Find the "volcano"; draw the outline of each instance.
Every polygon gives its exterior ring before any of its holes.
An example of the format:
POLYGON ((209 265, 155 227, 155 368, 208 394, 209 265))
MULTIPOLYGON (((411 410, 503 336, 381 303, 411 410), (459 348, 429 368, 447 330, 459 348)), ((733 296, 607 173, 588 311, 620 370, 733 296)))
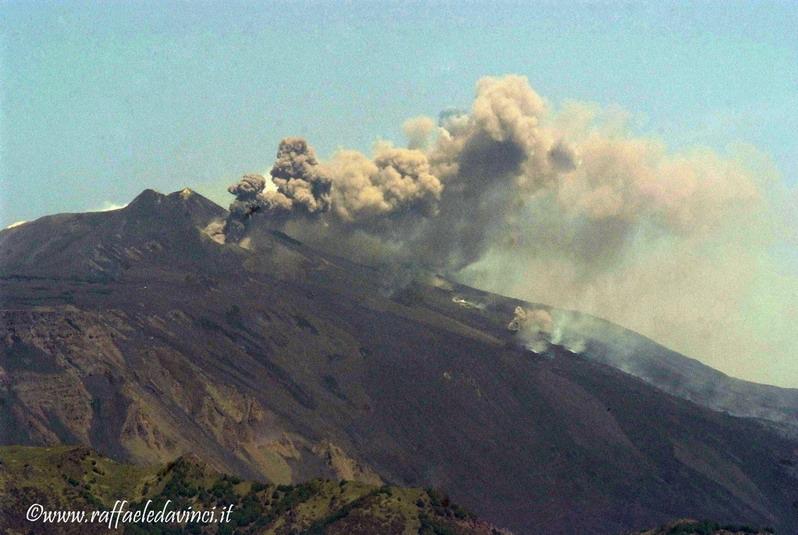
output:
POLYGON ((736 381, 621 328, 595 319, 603 328, 585 333, 585 349, 577 353, 555 343, 539 354, 528 351, 506 327, 516 306, 537 306, 462 286, 430 273, 400 284, 383 269, 362 265, 309 247, 288 235, 262 227, 241 244, 221 243, 211 230, 225 219, 227 211, 189 189, 166 195, 147 189, 122 210, 49 216, 0 232, 0 444, 34 445, 81 444, 120 461, 156 465, 191 453, 218 470, 280 485, 321 477, 446 489, 452 499, 489 521, 519 533, 615 533, 662 524, 676 518, 710 518, 718 522, 750 523, 793 534, 798 528, 797 391, 736 381))

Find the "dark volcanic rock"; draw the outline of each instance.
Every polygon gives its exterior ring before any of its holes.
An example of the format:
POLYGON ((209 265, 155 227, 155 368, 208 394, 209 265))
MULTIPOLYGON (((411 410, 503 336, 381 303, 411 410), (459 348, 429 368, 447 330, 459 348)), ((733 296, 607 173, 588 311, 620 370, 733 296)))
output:
POLYGON ((773 526, 788 533, 798 529, 797 444, 750 419, 731 417, 670 395, 620 371, 553 345, 548 355, 537 356, 516 346, 506 327, 516 301, 477 292, 465 296, 480 306, 463 306, 446 284, 417 283, 411 288, 387 293, 378 271, 308 249, 296 240, 263 229, 243 246, 215 242, 204 229, 225 217, 225 211, 195 194, 145 192, 125 209, 109 213, 50 216, 0 233, 0 321, 0 443, 49 444, 81 442, 124 461, 163 462, 190 451, 220 470, 285 484, 319 476, 446 488, 455 500, 491 521, 521 533, 616 533, 686 517, 773 526))

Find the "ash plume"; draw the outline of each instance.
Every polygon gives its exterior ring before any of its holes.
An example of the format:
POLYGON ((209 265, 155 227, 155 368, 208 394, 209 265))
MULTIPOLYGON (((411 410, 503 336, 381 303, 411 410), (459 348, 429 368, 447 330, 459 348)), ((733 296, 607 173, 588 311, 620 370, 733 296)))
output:
MULTIPOLYGON (((563 308, 578 309, 621 324, 730 373, 754 375, 760 368, 750 356, 764 353, 788 355, 797 348, 788 328, 798 320, 798 312, 780 295, 793 295, 798 288, 795 278, 774 277, 768 254, 784 223, 778 218, 789 211, 778 198, 791 198, 767 158, 750 147, 736 145, 723 154, 699 147, 673 152, 659 139, 632 134, 627 113, 571 101, 555 107, 535 92, 525 77, 511 75, 479 79, 470 110, 446 109, 437 119, 416 116, 404 124, 408 148, 378 142, 371 156, 344 149, 319 162, 304 139, 284 139, 271 173, 272 183, 252 199, 250 188, 234 189, 237 220, 247 220, 254 211, 290 235, 322 249, 329 248, 364 262, 437 272, 484 289, 563 308), (767 313, 782 331, 751 324, 751 291, 765 283, 775 285, 767 313)), ((786 356, 780 366, 789 370, 786 356)))
POLYGON ((363 227, 362 222, 406 211, 416 211, 426 215, 432 215, 443 188, 439 179, 433 174, 427 157, 421 150, 397 148, 385 143, 376 145, 374 157, 370 159, 355 151, 340 151, 331 160, 330 169, 334 185, 333 198, 333 213, 341 223, 363 227))
POLYGON ((313 148, 302 138, 287 138, 282 140, 279 146, 275 162, 270 173, 273 189, 266 189, 266 179, 261 175, 249 174, 228 188, 228 192, 236 196, 229 208, 230 215, 225 226, 226 241, 240 242, 245 235, 252 218, 259 214, 266 214, 273 221, 279 221, 285 217, 295 217, 299 215, 314 215, 329 211, 331 203, 331 180, 317 160, 313 148))
POLYGON ((415 149, 424 150, 428 148, 430 140, 436 129, 436 123, 432 118, 425 116, 419 116, 407 120, 403 125, 403 131, 408 141, 408 149, 415 149))
POLYGON ((331 180, 317 160, 313 149, 301 138, 285 138, 280 144, 275 162, 271 172, 272 181, 276 187, 276 191, 266 191, 260 195, 267 209, 274 211, 294 211, 306 214, 316 214, 329 211, 331 203, 331 180))
MULTIPOLYGON (((265 178, 260 175, 251 174, 245 176, 237 183, 229 186, 228 192, 234 195, 235 199, 231 204, 229 208, 230 215, 225 226, 225 233, 228 238, 238 242, 243 236, 250 218, 258 212, 262 207, 260 196, 264 189, 266 183, 265 178)), ((217 228, 214 235, 219 236, 217 228)))

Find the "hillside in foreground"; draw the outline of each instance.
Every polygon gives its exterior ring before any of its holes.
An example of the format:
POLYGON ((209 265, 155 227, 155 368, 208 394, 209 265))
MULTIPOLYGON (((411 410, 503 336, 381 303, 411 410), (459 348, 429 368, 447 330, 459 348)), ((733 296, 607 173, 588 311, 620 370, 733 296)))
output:
POLYGON ((769 535, 776 532, 771 528, 766 528, 762 529, 745 525, 723 524, 707 520, 699 521, 688 519, 683 519, 668 523, 658 528, 639 532, 631 535, 769 535))
POLYGON ((170 464, 145 467, 117 463, 86 448, 61 446, 52 448, 0 447, 0 532, 6 535, 108 533, 107 526, 99 522, 91 524, 49 524, 29 522, 24 519, 27 508, 34 503, 45 505, 48 510, 111 510, 116 500, 125 499, 135 503, 128 510, 140 510, 148 500, 152 500, 152 509, 159 510, 171 499, 170 510, 217 510, 234 505, 228 521, 219 525, 198 522, 179 524, 142 523, 126 525, 119 531, 131 535, 174 533, 199 534, 343 534, 498 535, 510 533, 478 520, 470 513, 449 501, 448 497, 431 489, 378 486, 349 481, 314 480, 296 485, 268 485, 218 473, 194 457, 183 457, 170 464))
MULTIPOLYGON (((271 534, 426 535, 513 535, 508 531, 491 525, 478 519, 438 490, 370 485, 353 481, 314 480, 296 485, 276 485, 244 480, 217 472, 192 456, 182 457, 167 465, 140 466, 118 463, 84 447, 63 446, 47 448, 8 446, 0 448, 0 530, 6 535, 107 533, 104 522, 89 524, 62 523, 45 525, 24 520, 24 512, 31 503, 40 503, 50 510, 111 510, 118 499, 132 502, 126 509, 132 511, 140 510, 149 499, 153 510, 159 510, 170 500, 169 510, 184 510, 190 507, 197 511, 219 510, 232 505, 229 521, 220 526, 203 522, 163 523, 132 523, 119 528, 119 532, 131 535, 168 534, 210 535, 236 534, 267 535, 271 534)), ((651 530, 635 532, 635 535, 770 535, 773 529, 695 520, 677 520, 651 530)))

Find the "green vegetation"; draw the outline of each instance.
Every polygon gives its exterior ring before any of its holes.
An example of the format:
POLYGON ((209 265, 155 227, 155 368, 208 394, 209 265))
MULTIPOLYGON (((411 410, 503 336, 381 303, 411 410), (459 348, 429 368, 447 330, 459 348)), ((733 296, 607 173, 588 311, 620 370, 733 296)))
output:
MULTIPOLYGON (((275 485, 246 481, 213 471, 196 458, 184 457, 163 467, 137 467, 114 462, 86 448, 74 447, 39 448, 21 447, 0 447, 0 509, 20 513, 0 517, 0 532, 9 535, 26 534, 36 526, 23 519, 31 495, 45 496, 50 509, 110 510, 117 499, 131 500, 130 511, 142 509, 148 500, 153 500, 149 510, 159 510, 171 499, 170 510, 221 510, 233 504, 228 524, 189 523, 181 525, 149 524, 127 524, 124 530, 125 535, 193 535, 340 534, 352 535, 376 533, 394 534, 459 535, 500 533, 453 503, 441 492, 433 490, 370 485, 352 481, 315 480, 295 485, 275 485)), ((51 526, 41 533, 76 533, 75 526, 51 526)), ((81 526, 81 533, 103 533, 103 526, 96 525, 91 527, 81 526)))
POLYGON ((760 529, 745 525, 723 524, 706 520, 701 521, 682 521, 670 526, 668 530, 662 532, 668 535, 714 535, 720 533, 729 534, 751 534, 755 535, 774 532, 772 528, 760 529))

